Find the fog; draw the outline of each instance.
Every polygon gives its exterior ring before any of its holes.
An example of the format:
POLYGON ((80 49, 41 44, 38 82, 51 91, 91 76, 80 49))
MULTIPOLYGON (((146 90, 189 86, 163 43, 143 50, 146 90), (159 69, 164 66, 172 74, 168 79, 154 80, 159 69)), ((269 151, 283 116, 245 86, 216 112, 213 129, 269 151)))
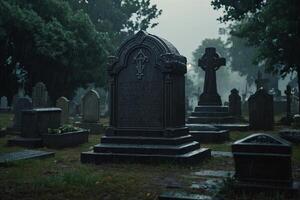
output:
MULTIPOLYGON (((205 38, 216 38, 220 37, 224 41, 226 40, 226 36, 219 35, 219 28, 223 28, 227 26, 220 23, 217 19, 222 15, 222 11, 218 11, 214 10, 210 3, 212 0, 151 0, 151 2, 157 5, 159 9, 163 10, 162 14, 158 19, 159 24, 155 27, 147 31, 164 38, 171 42, 183 56, 187 57, 188 63, 192 63, 192 53, 201 43, 205 38)), ((237 72, 232 72, 230 69, 230 63, 228 63, 219 70, 225 70, 228 77, 218 77, 218 71, 217 73, 218 91, 222 98, 223 103, 228 100, 228 96, 231 89, 235 88, 239 90, 241 95, 244 93, 246 84, 245 77, 241 77, 237 72)), ((197 101, 195 94, 200 93, 203 87, 203 80, 199 79, 192 67, 188 69, 187 77, 193 81, 195 91, 190 92, 189 99, 194 105, 197 101)), ((283 92, 288 80, 279 82, 279 89, 283 92)), ((253 93, 255 89, 253 85, 250 89, 253 93)))

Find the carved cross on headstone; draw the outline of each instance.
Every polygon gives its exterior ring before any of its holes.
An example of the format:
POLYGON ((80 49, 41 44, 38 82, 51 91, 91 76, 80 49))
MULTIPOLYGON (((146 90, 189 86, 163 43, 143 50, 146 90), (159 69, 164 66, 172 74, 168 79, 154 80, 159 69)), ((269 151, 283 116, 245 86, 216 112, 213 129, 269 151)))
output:
POLYGON ((198 104, 201 105, 222 105, 221 99, 218 93, 217 93, 216 72, 220 67, 226 64, 226 62, 225 58, 220 58, 220 56, 216 53, 216 49, 214 48, 206 48, 205 50, 205 54, 203 55, 201 59, 199 59, 198 64, 205 72, 205 76, 204 89, 202 94, 200 95, 198 104))
POLYGON ((140 50, 137 54, 135 58, 134 57, 134 61, 137 65, 136 64, 137 73, 136 75, 138 79, 142 79, 143 74, 144 76, 143 72, 145 65, 144 66, 145 62, 148 62, 148 57, 144 54, 142 50, 140 50))

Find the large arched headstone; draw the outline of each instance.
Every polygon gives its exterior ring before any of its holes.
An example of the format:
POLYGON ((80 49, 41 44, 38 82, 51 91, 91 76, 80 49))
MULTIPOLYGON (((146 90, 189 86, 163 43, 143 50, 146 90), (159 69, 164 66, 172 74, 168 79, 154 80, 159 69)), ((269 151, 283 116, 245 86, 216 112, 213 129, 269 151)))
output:
POLYGON ((156 36, 141 31, 122 44, 116 56, 110 58, 108 69, 109 76, 110 98, 110 122, 109 127, 101 140, 101 144, 95 146, 93 152, 88 152, 82 153, 81 162, 94 162, 98 163, 107 161, 122 160, 126 161, 131 160, 138 161, 143 160, 173 160, 177 161, 198 160, 205 156, 211 155, 209 149, 200 149, 199 143, 194 141, 185 125, 185 88, 186 58, 180 55, 174 46, 167 41, 156 36))

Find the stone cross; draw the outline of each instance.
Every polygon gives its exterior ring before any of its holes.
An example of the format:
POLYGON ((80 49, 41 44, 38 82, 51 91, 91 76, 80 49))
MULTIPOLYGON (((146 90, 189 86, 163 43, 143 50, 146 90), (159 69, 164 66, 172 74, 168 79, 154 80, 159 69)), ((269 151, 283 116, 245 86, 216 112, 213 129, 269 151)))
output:
POLYGON ((201 105, 222 105, 221 99, 218 93, 217 93, 216 72, 220 67, 226 64, 226 62, 225 58, 220 58, 220 56, 216 53, 216 49, 211 47, 205 49, 205 54, 201 57, 203 58, 199 59, 198 64, 205 72, 205 76, 204 89, 202 94, 200 95, 198 104, 201 105))
POLYGON ((255 81, 257 89, 255 90, 258 90, 262 88, 266 90, 268 93, 269 88, 268 88, 267 84, 269 81, 269 79, 263 78, 262 74, 259 70, 257 74, 257 79, 255 81))
POLYGON ((290 121, 292 117, 291 116, 291 97, 292 93, 291 92, 291 87, 292 86, 288 85, 287 84, 285 92, 286 96, 286 107, 287 105, 286 110, 286 118, 289 122, 290 121))

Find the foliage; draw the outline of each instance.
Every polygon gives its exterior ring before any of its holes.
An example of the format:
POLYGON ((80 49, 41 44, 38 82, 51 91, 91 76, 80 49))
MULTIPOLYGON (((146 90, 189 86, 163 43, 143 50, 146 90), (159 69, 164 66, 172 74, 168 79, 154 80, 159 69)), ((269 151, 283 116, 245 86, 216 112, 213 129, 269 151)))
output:
POLYGON ((53 102, 60 96, 65 96, 69 98, 73 95, 74 90, 80 86, 85 87, 91 83, 101 87, 106 86, 106 59, 108 55, 115 51, 116 47, 125 36, 139 29, 144 29, 157 25, 151 21, 160 15, 161 11, 157 9, 156 5, 151 5, 149 0, 91 0, 87 1, 69 0, 45 0, 41 1, 31 0, 0 0, 0 50, 2 53, 0 56, 0 77, 1 83, 0 96, 8 96, 10 102, 20 86, 18 82, 17 74, 15 68, 19 65, 19 69, 27 73, 26 88, 26 92, 30 94, 31 90, 35 83, 41 81, 46 84, 49 94, 53 102))
POLYGON ((233 71, 237 71, 242 76, 246 76, 247 82, 250 85, 254 83, 257 75, 258 70, 263 71, 264 71, 256 62, 255 64, 255 60, 257 52, 256 48, 249 46, 245 40, 245 39, 240 38, 230 34, 227 40, 228 51, 228 55, 230 58, 230 66, 232 70, 233 71))
POLYGON ((237 21, 238 24, 232 32, 233 35, 247 39, 248 43, 258 48, 257 62, 261 62, 266 66, 267 70, 275 73, 279 73, 283 76, 292 71, 300 69, 300 58, 295 52, 295 50, 299 49, 300 37, 299 24, 300 18, 299 14, 300 8, 300 2, 296 0, 286 0, 288 1, 276 0, 265 1, 263 0, 241 1, 213 0, 212 3, 215 9, 219 9, 223 8, 225 12, 224 16, 219 19, 224 22, 233 21, 237 21))
POLYGON ((156 5, 151 5, 150 0, 91 0, 87 1, 79 0, 68 0, 74 9, 81 9, 88 14, 91 20, 95 26, 97 31, 102 32, 107 32, 110 36, 114 45, 118 46, 123 39, 139 30, 144 30, 155 27, 158 23, 152 21, 162 14, 162 10, 159 10, 156 5))
MULTIPOLYGON (((46 84, 51 97, 55 100, 58 97, 63 95, 70 96, 73 90, 80 85, 96 81, 99 85, 104 84, 105 77, 104 69, 105 57, 107 56, 109 47, 109 39, 106 34, 97 32, 94 26, 87 15, 81 11, 73 11, 70 7, 67 2, 58 0, 31 1, 4 0, 0 2, 0 46, 1 52, 5 52, 1 57, 1 72, 11 77, 17 62, 28 72, 28 82, 27 86, 29 91, 36 82, 42 81, 46 84), (9 58, 9 63, 3 61, 9 58)), ((13 81, 5 79, 6 85, 15 87, 7 87, 16 91, 16 86, 13 81)))
POLYGON ((64 125, 58 128, 59 129, 54 129, 48 128, 48 133, 51 134, 61 134, 69 132, 72 132, 80 130, 80 128, 76 127, 75 127, 72 125, 64 125))

